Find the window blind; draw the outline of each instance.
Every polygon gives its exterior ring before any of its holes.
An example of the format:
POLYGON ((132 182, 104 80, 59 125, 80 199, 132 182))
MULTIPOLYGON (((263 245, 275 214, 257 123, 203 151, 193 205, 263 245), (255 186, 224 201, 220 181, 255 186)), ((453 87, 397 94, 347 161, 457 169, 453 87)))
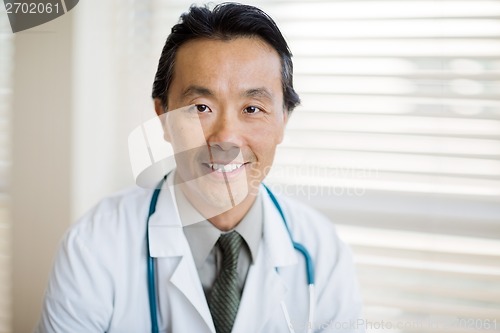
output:
MULTIPOLYGON (((409 1, 350 0, 346 1, 263 0, 247 2, 265 10, 276 20, 294 53, 295 84, 303 102, 290 118, 284 142, 280 147, 267 182, 275 192, 298 197, 316 207, 330 217, 353 250, 365 303, 366 326, 368 331, 389 330, 396 332, 469 332, 500 331, 500 150, 500 1, 409 1)), ((152 65, 143 72, 151 79, 164 41, 172 26, 193 1, 181 0, 165 1, 151 0, 130 5, 131 15, 122 14, 151 40, 153 47, 130 49, 133 55, 152 65), (146 17, 148 29, 139 29, 146 17)))
POLYGON ((13 55, 12 34, 6 13, 2 10, 0 13, 0 113, 0 333, 7 333, 11 332, 10 322, 11 320, 11 302, 10 261, 11 255, 9 238, 11 233, 10 224, 8 182, 8 175, 10 164, 10 104, 12 83, 11 78, 13 55))
POLYGON ((500 1, 333 1, 311 2, 291 1, 269 4, 269 12, 276 17, 295 55, 295 83, 304 103, 290 119, 285 140, 276 159, 275 168, 269 179, 275 190, 307 200, 332 218, 343 237, 353 249, 365 304, 366 326, 368 331, 391 329, 400 332, 467 332, 500 331, 500 133, 500 1))

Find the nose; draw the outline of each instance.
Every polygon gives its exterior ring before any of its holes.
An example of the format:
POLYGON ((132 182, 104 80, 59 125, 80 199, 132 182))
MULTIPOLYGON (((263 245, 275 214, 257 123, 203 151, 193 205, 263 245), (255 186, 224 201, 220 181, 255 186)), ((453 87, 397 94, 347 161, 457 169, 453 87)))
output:
POLYGON ((244 139, 244 126, 241 124, 237 114, 236 115, 229 112, 222 112, 214 121, 209 127, 205 129, 206 139, 208 146, 212 148, 216 148, 225 151, 233 150, 242 146, 244 139))

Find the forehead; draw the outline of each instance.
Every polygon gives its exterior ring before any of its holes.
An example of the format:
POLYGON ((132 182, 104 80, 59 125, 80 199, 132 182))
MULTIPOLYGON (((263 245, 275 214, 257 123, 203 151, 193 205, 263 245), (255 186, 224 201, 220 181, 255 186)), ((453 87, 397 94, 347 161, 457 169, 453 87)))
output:
POLYGON ((261 56, 277 57, 275 58, 279 61, 279 56, 276 50, 264 40, 257 36, 243 36, 226 39, 210 38, 199 38, 188 41, 179 47, 176 58, 177 61, 181 60, 185 57, 196 58, 200 51, 204 53, 203 57, 207 56, 206 52, 210 51, 210 56, 224 56, 226 57, 232 55, 232 59, 237 57, 240 60, 248 60, 255 57, 257 52, 261 56))
POLYGON ((174 64, 174 79, 189 76, 196 76, 200 78, 218 78, 222 75, 229 80, 235 79, 235 75, 246 75, 248 79, 252 76, 260 76, 260 79, 267 78, 278 78, 281 82, 281 61, 279 56, 275 49, 259 37, 238 37, 227 40, 213 39, 197 39, 189 41, 182 45, 177 52, 174 64))

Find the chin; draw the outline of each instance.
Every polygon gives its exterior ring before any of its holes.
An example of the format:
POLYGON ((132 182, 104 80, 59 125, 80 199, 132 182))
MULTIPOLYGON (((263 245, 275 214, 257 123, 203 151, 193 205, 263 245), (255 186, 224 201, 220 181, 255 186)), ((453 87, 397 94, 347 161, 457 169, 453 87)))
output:
POLYGON ((233 208, 247 198, 249 191, 249 187, 245 176, 240 179, 224 182, 215 182, 204 179, 202 177, 186 184, 189 192, 186 195, 190 201, 204 217, 209 218, 223 213, 233 208))

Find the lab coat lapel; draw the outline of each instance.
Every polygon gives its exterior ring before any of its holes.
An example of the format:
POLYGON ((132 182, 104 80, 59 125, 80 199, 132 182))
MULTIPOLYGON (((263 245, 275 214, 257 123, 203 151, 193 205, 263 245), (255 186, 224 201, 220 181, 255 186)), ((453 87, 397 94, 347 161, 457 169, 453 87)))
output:
POLYGON ((197 272, 193 257, 182 227, 173 196, 168 187, 161 191, 155 213, 151 216, 149 224, 149 247, 151 256, 161 258, 169 259, 170 263, 178 263, 171 268, 170 282, 185 296, 187 301, 189 301, 206 323, 211 332, 215 333, 215 329, 202 287, 197 272))
POLYGON ((280 267, 297 264, 297 257, 284 223, 276 208, 265 191, 261 191, 264 204, 264 214, 263 237, 257 257, 250 269, 246 281, 242 298, 233 330, 233 332, 241 333, 250 332, 260 332, 262 328, 271 318, 275 311, 280 305, 287 291, 287 286, 278 272, 280 267))
POLYGON ((176 286, 199 313, 207 325, 211 332, 215 333, 215 330, 210 312, 206 300, 196 269, 193 259, 189 256, 184 256, 179 263, 170 280, 174 286, 176 286))

